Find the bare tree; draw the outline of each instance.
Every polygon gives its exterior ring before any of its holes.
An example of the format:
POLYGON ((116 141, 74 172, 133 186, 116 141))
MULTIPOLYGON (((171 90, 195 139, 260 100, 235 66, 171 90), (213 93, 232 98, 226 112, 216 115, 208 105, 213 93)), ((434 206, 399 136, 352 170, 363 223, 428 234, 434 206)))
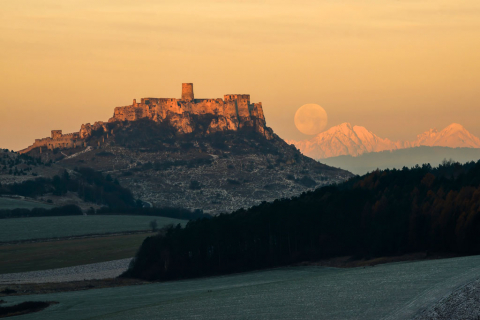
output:
POLYGON ((150 221, 149 225, 152 230, 152 232, 155 232, 157 229, 158 223, 157 225, 157 220, 154 220, 150 221))

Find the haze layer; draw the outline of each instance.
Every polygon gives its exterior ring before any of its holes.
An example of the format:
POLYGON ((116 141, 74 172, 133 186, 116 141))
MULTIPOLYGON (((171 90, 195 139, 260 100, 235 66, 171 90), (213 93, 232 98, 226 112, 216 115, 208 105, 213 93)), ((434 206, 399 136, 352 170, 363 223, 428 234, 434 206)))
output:
POLYGON ((380 135, 396 140, 411 140, 426 127, 444 127, 453 122, 462 123, 478 136, 480 129, 475 121, 480 117, 478 84, 480 80, 480 2, 473 0, 403 1, 381 0, 353 1, 247 1, 235 2, 215 0, 205 1, 182 0, 168 3, 104 0, 100 1, 20 0, 2 0, 0 35, 0 67, 2 71, 0 103, 0 146, 16 150, 26 147, 35 137, 48 135, 52 127, 72 133, 80 124, 109 119, 113 107, 143 96, 178 96, 177 84, 184 82, 201 83, 204 89, 195 93, 202 97, 214 96, 216 92, 250 92, 253 100, 263 102, 265 113, 271 126, 282 138, 299 140, 305 137, 294 128, 293 119, 296 109, 306 103, 317 103, 327 110, 330 126, 350 122, 365 126, 380 135))

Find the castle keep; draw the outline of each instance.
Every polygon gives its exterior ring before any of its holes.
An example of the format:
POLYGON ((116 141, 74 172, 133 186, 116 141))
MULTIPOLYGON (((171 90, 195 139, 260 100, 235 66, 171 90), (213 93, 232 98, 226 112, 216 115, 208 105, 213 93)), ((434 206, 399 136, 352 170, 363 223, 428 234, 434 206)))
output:
MULTIPOLYGON (((135 98, 130 106, 115 107, 113 117, 109 119, 108 123, 128 121, 135 121, 141 119, 148 119, 158 122, 167 123, 176 128, 178 133, 185 134, 193 132, 195 127, 193 115, 213 115, 212 119, 205 133, 231 130, 235 131, 244 127, 250 127, 264 136, 269 140, 272 136, 271 130, 267 128, 261 103, 251 103, 249 94, 226 94, 224 98, 208 99, 194 99, 193 83, 182 83, 181 99, 171 98, 142 98, 138 104, 135 98)), ((37 148, 45 148, 51 150, 58 148, 72 148, 86 145, 85 140, 96 130, 102 127, 108 133, 108 124, 103 122, 97 122, 92 125, 88 123, 81 126, 80 132, 63 135, 61 130, 53 130, 50 138, 36 139, 34 145, 18 152, 25 153, 37 148)))

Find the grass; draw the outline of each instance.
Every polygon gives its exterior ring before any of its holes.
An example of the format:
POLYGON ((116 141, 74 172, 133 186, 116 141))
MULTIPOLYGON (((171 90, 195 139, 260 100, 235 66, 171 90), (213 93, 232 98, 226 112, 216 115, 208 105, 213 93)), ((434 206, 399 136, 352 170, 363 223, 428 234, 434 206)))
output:
POLYGON ((411 319, 418 311, 431 305, 459 286, 480 277, 480 256, 458 258, 387 264, 372 267, 343 269, 319 267, 293 267, 215 277, 132 286, 34 295, 1 297, 9 303, 18 303, 24 301, 58 301, 59 305, 54 305, 39 313, 23 316, 22 319, 48 320, 65 319, 75 320, 86 319, 183 319, 327 319, 332 320, 411 319))
POLYGON ((0 197, 0 210, 5 209, 9 210, 12 209, 21 208, 25 209, 42 208, 49 209, 54 207, 53 205, 49 205, 44 203, 32 201, 23 200, 6 198, 0 197))
POLYGON ((0 245, 0 274, 7 273, 32 271, 75 266, 85 264, 94 263, 133 257, 143 241, 148 236, 152 235, 152 233, 142 233, 138 234, 109 236, 93 238, 77 239, 57 241, 4 245, 0 245))
POLYGON ((59 238, 66 237, 88 235, 125 232, 132 231, 140 231, 149 230, 149 222, 153 220, 157 220, 158 228, 170 224, 186 223, 186 221, 171 218, 161 217, 139 216, 120 215, 116 216, 70 216, 4 219, 0 220, 0 242, 8 242, 39 239, 59 238))

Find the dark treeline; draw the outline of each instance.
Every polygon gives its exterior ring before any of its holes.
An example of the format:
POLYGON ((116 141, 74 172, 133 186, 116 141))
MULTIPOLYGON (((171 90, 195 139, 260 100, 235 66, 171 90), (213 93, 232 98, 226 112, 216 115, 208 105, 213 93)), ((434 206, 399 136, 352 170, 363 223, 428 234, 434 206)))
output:
POLYGON ((49 193, 59 196, 65 195, 68 191, 75 192, 85 201, 107 206, 113 208, 135 207, 135 200, 130 190, 124 188, 119 185, 118 181, 112 179, 109 175, 105 176, 101 173, 90 168, 82 168, 75 168, 75 176, 72 177, 65 169, 62 174, 57 175, 52 178, 39 178, 9 185, 0 185, 0 194, 11 195, 19 195, 34 198, 40 197, 49 193))
POLYGON ((205 214, 204 215, 203 210, 191 210, 182 208, 168 207, 162 207, 146 208, 142 207, 130 208, 113 208, 103 207, 95 211, 95 214, 102 215, 134 215, 155 216, 159 216, 187 220, 207 219, 211 218, 211 215, 205 214))
POLYGON ((79 207, 75 205, 64 205, 66 206, 57 207, 49 209, 42 208, 24 209, 20 208, 14 209, 0 210, 0 219, 11 218, 39 217, 52 216, 61 216, 82 215, 83 213, 79 207))
POLYGON ((445 162, 437 168, 426 165, 410 169, 377 171, 361 177, 357 177, 337 186, 324 187, 291 199, 284 199, 262 204, 246 211, 242 210, 212 218, 189 222, 184 229, 179 226, 167 228, 157 235, 146 239, 139 250, 134 263, 124 276, 155 280, 166 280, 236 272, 280 266, 303 261, 310 261, 337 256, 348 255, 367 258, 421 251, 463 254, 480 254, 480 162, 463 164, 445 162))

